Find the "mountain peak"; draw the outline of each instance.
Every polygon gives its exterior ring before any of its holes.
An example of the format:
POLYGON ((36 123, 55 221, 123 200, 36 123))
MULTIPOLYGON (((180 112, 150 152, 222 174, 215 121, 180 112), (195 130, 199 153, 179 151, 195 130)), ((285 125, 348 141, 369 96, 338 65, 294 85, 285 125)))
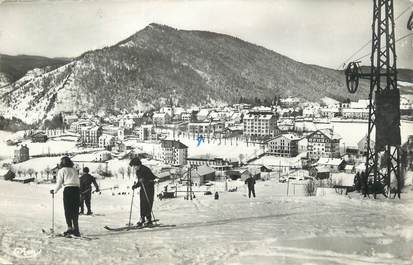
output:
POLYGON ((155 29, 172 30, 177 31, 177 29, 164 24, 154 23, 155 22, 151 23, 144 29, 155 29))

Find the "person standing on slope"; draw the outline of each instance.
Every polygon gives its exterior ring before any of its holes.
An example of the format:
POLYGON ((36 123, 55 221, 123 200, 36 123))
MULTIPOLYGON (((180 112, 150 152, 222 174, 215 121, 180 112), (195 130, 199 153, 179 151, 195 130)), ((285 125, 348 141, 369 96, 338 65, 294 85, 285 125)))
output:
POLYGON ((248 197, 251 198, 251 192, 252 194, 255 199, 255 183, 256 183, 254 178, 250 175, 245 181, 245 184, 248 184, 248 197))
POLYGON ((95 177, 89 174, 89 169, 88 167, 84 167, 83 172, 84 173, 80 178, 80 193, 81 191, 80 200, 81 198, 80 207, 80 213, 78 214, 84 214, 84 204, 86 204, 87 209, 87 213, 85 214, 89 215, 93 214, 91 210, 91 200, 92 188, 91 184, 93 183, 96 192, 99 192, 99 187, 96 181, 95 177))
POLYGON ((64 234, 65 236, 68 235, 80 236, 78 221, 79 212, 80 196, 80 187, 79 175, 77 170, 73 168, 74 165, 70 158, 66 156, 61 158, 60 168, 57 174, 56 186, 54 190, 50 190, 50 194, 55 194, 64 186, 63 197, 63 201, 66 221, 68 229, 64 234))
POLYGON ((132 167, 135 167, 137 180, 132 187, 133 191, 134 190, 139 187, 141 187, 140 194, 140 219, 137 224, 139 226, 148 225, 148 226, 152 225, 152 209, 154 198, 154 185, 156 177, 149 168, 143 165, 142 164, 139 158, 136 157, 131 160, 129 165, 132 167))

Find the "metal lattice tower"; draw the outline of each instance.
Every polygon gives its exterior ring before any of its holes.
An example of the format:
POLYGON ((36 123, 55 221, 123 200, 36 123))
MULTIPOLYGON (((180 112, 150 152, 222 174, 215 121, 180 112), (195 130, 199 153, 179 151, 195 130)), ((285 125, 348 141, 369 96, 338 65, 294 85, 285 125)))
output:
MULTIPOLYGON (((372 103, 373 92, 379 93, 383 90, 392 90, 398 92, 397 83, 396 53, 395 44, 393 0, 375 0, 373 12, 371 68, 370 77, 370 93, 369 97, 370 103, 369 114, 368 137, 367 141, 368 145, 367 153, 366 170, 367 176, 374 175, 374 184, 379 181, 389 187, 392 174, 396 179, 398 188, 397 193, 400 194, 400 145, 393 146, 386 144, 384 148, 386 163, 386 170, 383 172, 379 170, 379 154, 380 150, 373 149, 370 143, 370 139, 372 135, 373 130, 376 125, 376 106, 372 103)), ((400 108, 398 105, 398 118, 400 121, 400 108)), ((398 104, 400 104, 400 98, 398 95, 398 104)))
MULTIPOLYGON (((347 85, 350 92, 353 93, 358 89, 359 78, 370 78, 369 108, 369 116, 367 142, 366 177, 362 180, 363 184, 363 194, 366 195, 368 187, 367 181, 371 178, 374 182, 373 187, 384 186, 384 193, 390 192, 390 185, 393 180, 396 182, 396 191, 400 198, 401 180, 400 171, 400 95, 397 86, 397 74, 394 23, 394 17, 393 0, 373 0, 374 4, 373 9, 372 38, 371 62, 370 73, 359 73, 358 62, 353 62, 348 65, 346 72, 347 85), (372 144, 372 138, 374 133, 376 133, 376 138, 374 146, 372 144)), ((380 191, 374 189, 374 195, 380 191)))

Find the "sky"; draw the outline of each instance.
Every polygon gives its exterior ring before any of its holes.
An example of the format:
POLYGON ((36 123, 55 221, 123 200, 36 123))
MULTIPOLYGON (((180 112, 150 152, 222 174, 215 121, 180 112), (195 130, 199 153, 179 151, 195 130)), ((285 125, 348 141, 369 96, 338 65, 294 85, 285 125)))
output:
MULTIPOLYGON (((372 8, 373 0, 191 0, 76 0, 0 0, 0 53, 13 55, 22 54, 39 55, 51 57, 75 57, 86 51, 112 45, 128 37, 153 22, 167 25, 180 29, 208 30, 238 37, 246 41, 260 45, 301 62, 339 69, 350 56, 371 39, 372 8)), ((409 34, 406 26, 409 16, 413 10, 413 0, 394 0, 396 17, 410 7, 396 22, 396 39, 409 34)), ((413 69, 413 34, 397 43, 398 67, 413 69)), ((370 43, 353 58, 356 59, 370 53, 371 47, 370 43)), ((369 56, 365 56, 363 63, 369 65, 369 56)))

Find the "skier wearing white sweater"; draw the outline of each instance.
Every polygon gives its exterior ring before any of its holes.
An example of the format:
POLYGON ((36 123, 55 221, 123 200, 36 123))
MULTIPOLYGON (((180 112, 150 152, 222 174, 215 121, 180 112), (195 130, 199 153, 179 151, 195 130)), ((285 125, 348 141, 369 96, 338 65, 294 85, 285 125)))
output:
POLYGON ((80 187, 79 175, 77 170, 73 168, 73 163, 69 157, 66 156, 61 158, 60 168, 57 174, 56 186, 55 189, 50 191, 53 194, 57 193, 64 186, 63 197, 63 201, 66 221, 68 228, 64 235, 69 235, 80 236, 78 221, 79 214, 80 198, 80 187))

